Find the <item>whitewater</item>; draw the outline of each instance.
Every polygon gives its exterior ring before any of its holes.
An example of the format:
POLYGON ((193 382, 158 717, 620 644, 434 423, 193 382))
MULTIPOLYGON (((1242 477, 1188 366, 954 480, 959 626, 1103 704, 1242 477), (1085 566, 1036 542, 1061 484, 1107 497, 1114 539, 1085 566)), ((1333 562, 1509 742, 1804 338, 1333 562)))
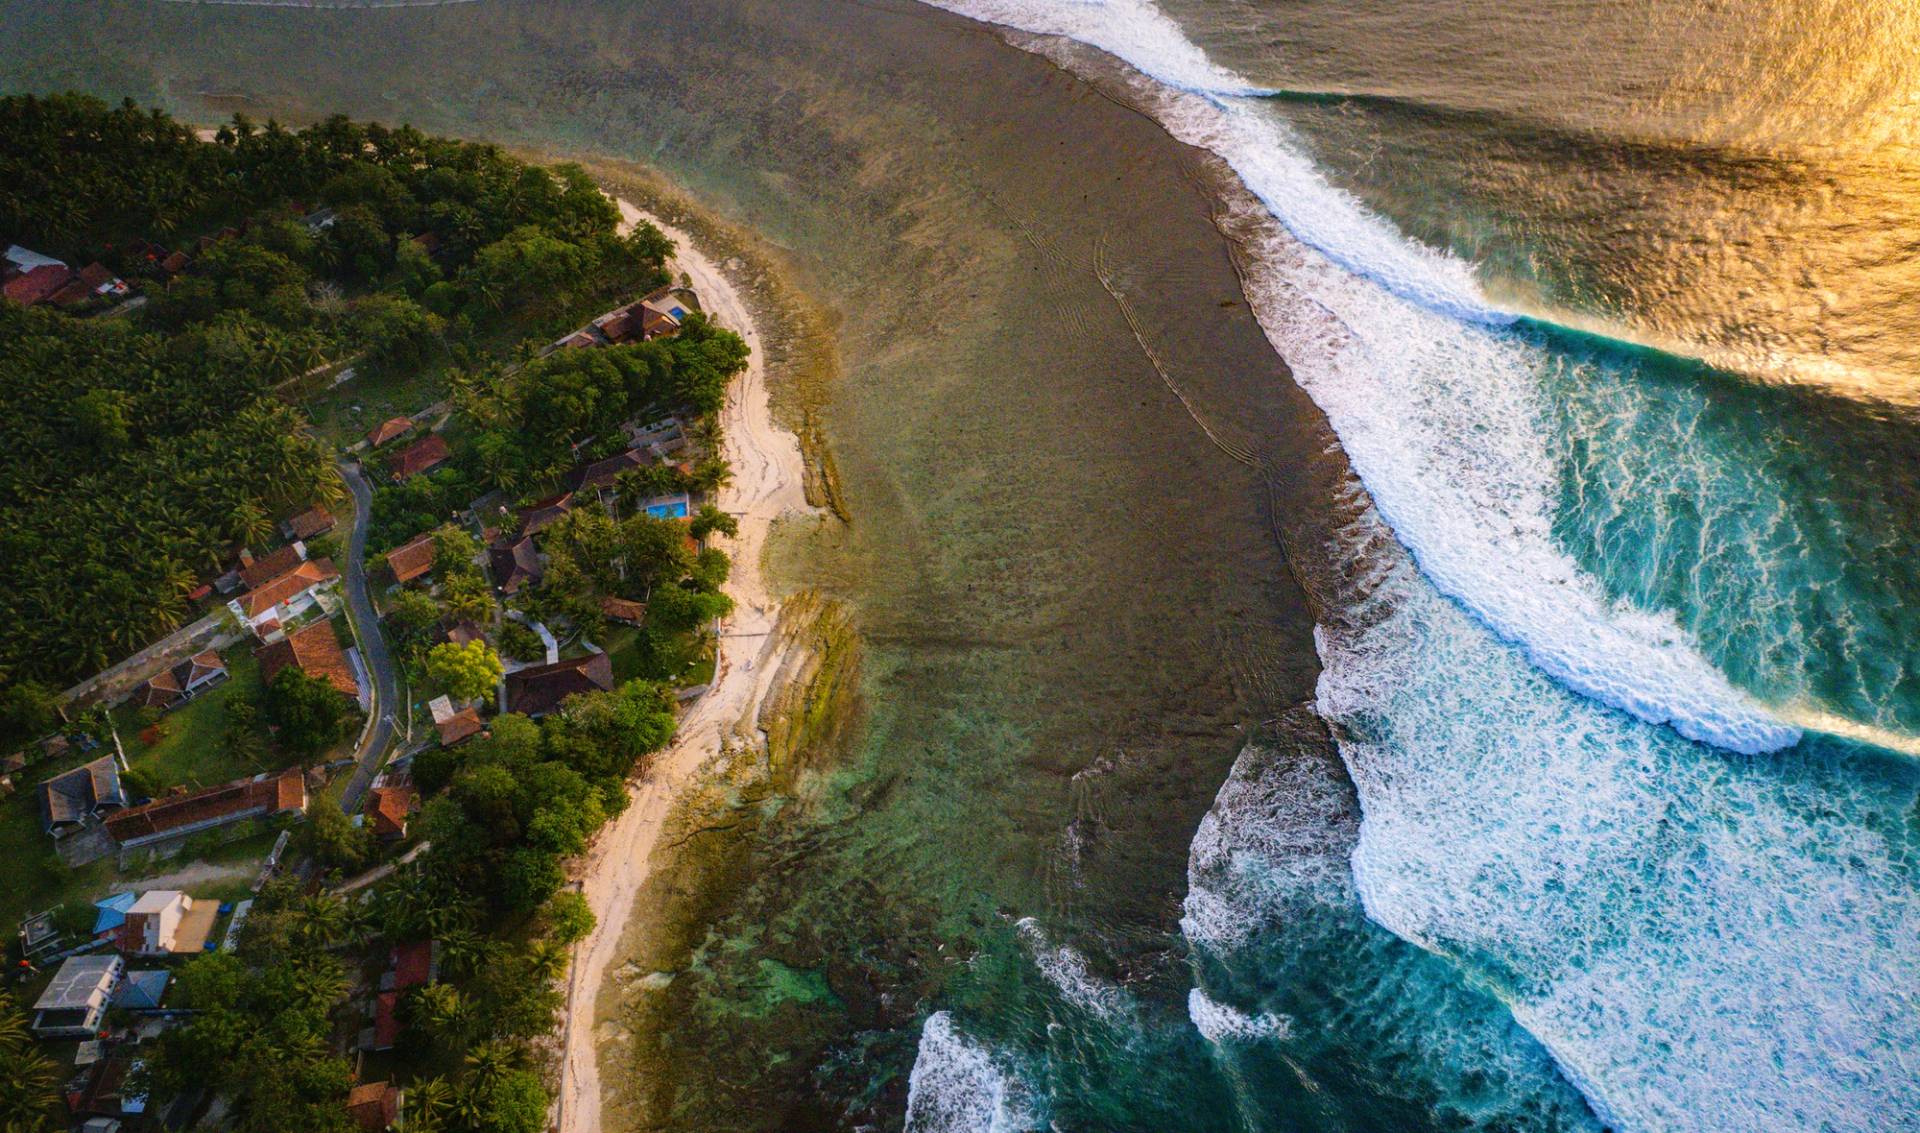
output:
MULTIPOLYGON (((1348 869, 1366 916, 1488 991, 1541 1045, 1603 1123, 1623 1130, 1920 1129, 1920 1012, 1912 790, 1859 783, 1873 765, 1760 705, 1715 667, 1672 612, 1618 602, 1555 541, 1557 470, 1547 418, 1556 357, 1482 297, 1470 264, 1414 244, 1322 177, 1253 84, 1215 65, 1161 11, 1145 1, 938 0, 937 6, 1015 30, 1015 43, 1074 69, 1092 48, 1133 68, 1131 96, 1174 136, 1223 159, 1250 193, 1248 295, 1270 340, 1329 420, 1363 488, 1326 585, 1343 599, 1316 636, 1323 667, 1316 707, 1332 730, 1362 811, 1348 869)), ((1199 951, 1260 958, 1223 924, 1264 924, 1250 894, 1207 884, 1205 839, 1265 819, 1225 789, 1197 843, 1187 933, 1199 951)), ((1277 1012, 1196 989, 1192 1020, 1217 1046, 1285 1048, 1306 1030, 1277 1012)), ((995 1065, 938 1019, 922 1040, 922 1062, 995 1065)), ((1494 1026, 1473 1020, 1477 1041, 1429 1060, 1495 1064, 1494 1026)), ((1240 857, 1280 877, 1300 868, 1279 844, 1240 857)))

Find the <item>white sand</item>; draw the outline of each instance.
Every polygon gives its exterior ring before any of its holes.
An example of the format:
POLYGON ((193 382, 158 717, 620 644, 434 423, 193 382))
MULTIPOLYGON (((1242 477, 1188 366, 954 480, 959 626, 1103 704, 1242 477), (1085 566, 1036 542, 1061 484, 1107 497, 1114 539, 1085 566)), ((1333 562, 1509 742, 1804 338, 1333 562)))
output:
POLYGON ((560 1133, 598 1133, 601 1093, 595 1038, 596 1001, 638 893, 652 872, 651 856, 666 816, 734 729, 755 719, 781 665, 770 653, 778 610, 761 575, 760 559, 772 523, 784 513, 805 511, 802 456, 797 438, 773 424, 766 384, 762 341, 743 301, 715 264, 699 253, 688 235, 620 200, 623 232, 642 218, 652 222, 677 244, 670 270, 688 275, 704 309, 721 325, 740 333, 753 350, 746 372, 736 379, 723 413, 724 453, 733 468, 733 481, 718 493, 717 506, 739 518, 739 537, 717 543, 731 554, 734 566, 727 588, 737 607, 721 628, 720 657, 713 685, 682 721, 675 744, 657 757, 647 777, 631 787, 631 805, 599 834, 585 864, 583 891, 598 921, 595 930, 577 946, 570 977, 560 1092, 560 1133))

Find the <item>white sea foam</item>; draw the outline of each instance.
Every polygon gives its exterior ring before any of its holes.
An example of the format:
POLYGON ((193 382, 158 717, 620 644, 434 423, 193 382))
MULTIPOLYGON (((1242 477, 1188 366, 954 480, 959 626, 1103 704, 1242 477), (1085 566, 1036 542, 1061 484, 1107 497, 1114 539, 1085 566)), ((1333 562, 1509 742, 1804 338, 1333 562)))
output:
POLYGON ((1490 983, 1613 1128, 1652 1131, 1920 1129, 1920 949, 1920 907, 1912 887, 1911 793, 1856 783, 1810 760, 1734 762, 1704 756, 1663 731, 1625 720, 1555 685, 1439 595, 1404 560, 1353 619, 1320 630, 1319 710, 1333 723, 1365 811, 1353 871, 1368 914, 1401 936, 1462 964, 1490 983))
POLYGON ((1020 920, 1017 927, 1040 972, 1056 989, 1065 1001, 1108 1022, 1124 1022, 1135 1016, 1135 1002, 1122 987, 1094 975, 1084 955, 1070 946, 1053 943, 1035 919, 1028 917, 1020 920))
POLYGON ((960 1032, 947 1011, 930 1014, 924 1025, 915 1063, 910 1074, 905 1129, 908 1133, 1016 1133, 1038 1127, 1026 1087, 994 1058, 988 1049, 960 1032))
POLYGON ((1292 1036, 1292 1020, 1269 1012, 1250 1015, 1213 999, 1198 987, 1190 991, 1188 1005, 1189 1017, 1202 1036, 1215 1045, 1230 1042, 1254 1042, 1270 1038, 1284 1040, 1292 1036))
MULTIPOLYGON (((1413 244, 1320 175, 1277 117, 1260 104, 1141 79, 1137 95, 1176 138, 1222 157, 1279 223, 1269 224, 1256 252, 1249 290, 1261 323, 1299 381, 1326 413, 1375 504, 1434 584, 1504 638, 1524 645, 1535 665, 1577 691, 1697 740, 1751 755, 1791 746, 1801 735, 1735 687, 1707 660, 1671 614, 1616 605, 1552 537, 1555 479, 1540 403, 1545 356, 1499 326, 1507 317, 1484 303, 1467 264, 1413 244)), ((1034 0, 942 0, 952 10, 1039 33, 1064 36, 1114 54, 1158 79, 1187 44, 1177 26, 1142 1, 1064 4, 1034 0)))

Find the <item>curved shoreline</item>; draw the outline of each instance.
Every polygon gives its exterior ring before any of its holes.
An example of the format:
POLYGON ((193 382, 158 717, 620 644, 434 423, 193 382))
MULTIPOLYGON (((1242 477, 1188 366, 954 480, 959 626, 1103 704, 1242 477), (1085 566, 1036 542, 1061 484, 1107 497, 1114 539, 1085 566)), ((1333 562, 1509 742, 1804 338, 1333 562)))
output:
POLYGON ((804 495, 804 468, 799 439, 773 422, 762 336, 739 292, 715 264, 696 249, 687 233, 619 199, 623 232, 642 219, 653 224, 676 243, 670 268, 686 273, 704 308, 721 324, 741 335, 752 349, 746 371, 737 379, 722 415, 724 451, 735 478, 718 492, 717 505, 739 519, 739 535, 723 543, 735 566, 725 590, 737 604, 723 624, 716 676, 682 721, 675 741, 630 788, 630 805, 600 833, 586 859, 580 887, 596 917, 595 929, 576 945, 570 974, 557 1107, 560 1133, 589 1133, 600 1128, 601 1089, 595 1032, 601 989, 639 892, 653 874, 652 856, 666 820, 684 791, 732 737, 749 735, 762 704, 779 682, 781 641, 773 633, 780 611, 760 567, 771 526, 782 516, 810 511, 804 495))

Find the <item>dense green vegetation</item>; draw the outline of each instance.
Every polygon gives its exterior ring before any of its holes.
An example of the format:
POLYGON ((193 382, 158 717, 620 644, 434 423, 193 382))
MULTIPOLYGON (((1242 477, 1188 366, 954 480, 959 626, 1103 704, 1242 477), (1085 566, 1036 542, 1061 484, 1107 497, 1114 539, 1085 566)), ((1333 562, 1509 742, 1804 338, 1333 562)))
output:
MULTIPOLYGON (((11 630, 0 642, 0 727, 30 736, 47 689, 107 665, 178 623, 188 611, 186 595, 230 559, 235 545, 271 540, 275 518, 339 493, 330 453, 312 437, 300 412, 275 395, 279 384, 332 362, 375 373, 434 365, 485 371, 502 342, 561 330, 605 299, 663 284, 666 241, 648 225, 622 238, 615 209, 579 168, 530 166, 491 147, 334 118, 299 132, 237 119, 208 142, 158 111, 66 95, 0 99, 0 243, 17 242, 77 264, 99 259, 142 288, 150 301, 130 313, 88 320, 50 309, 0 308, 0 395, 13 411, 0 421, 0 561, 34 582, 0 593, 0 614, 11 630), (149 258, 148 240, 192 257, 184 272, 172 277, 149 258), (26 569, 57 561, 60 571, 26 569)), ((650 362, 647 377, 620 388, 700 395, 719 347, 714 337, 669 349, 674 365, 650 362)), ((544 429, 562 429, 570 409, 536 410, 544 429)), ((535 468, 548 452, 538 446, 523 461, 535 468)), ((444 520, 443 499, 424 512, 444 520)))

